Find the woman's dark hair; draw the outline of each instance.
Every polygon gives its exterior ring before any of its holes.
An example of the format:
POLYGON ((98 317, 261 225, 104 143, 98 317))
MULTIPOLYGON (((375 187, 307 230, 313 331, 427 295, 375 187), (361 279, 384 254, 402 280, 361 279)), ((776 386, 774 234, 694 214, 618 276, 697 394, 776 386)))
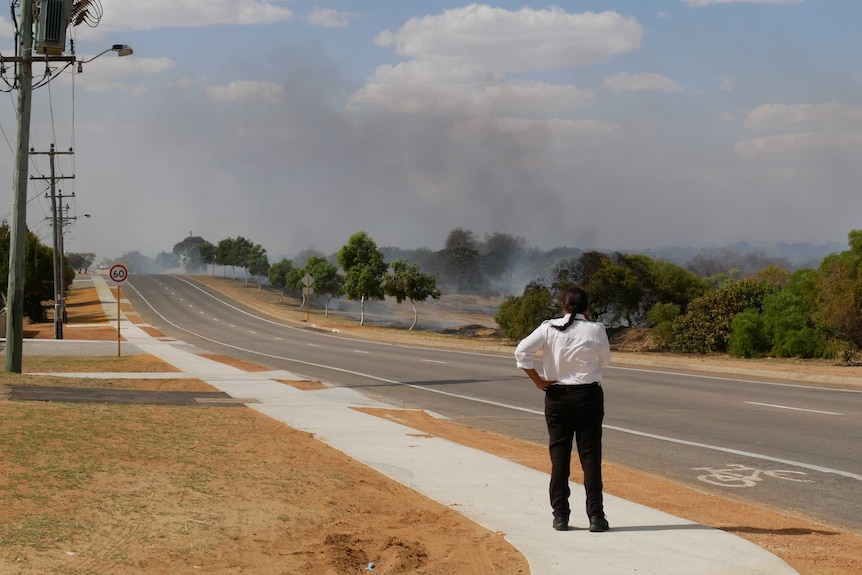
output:
POLYGON ((589 306, 588 297, 586 291, 577 286, 571 286, 561 291, 559 299, 564 311, 570 315, 566 324, 561 326, 551 324, 556 330, 565 331, 575 320, 575 315, 585 313, 589 306))

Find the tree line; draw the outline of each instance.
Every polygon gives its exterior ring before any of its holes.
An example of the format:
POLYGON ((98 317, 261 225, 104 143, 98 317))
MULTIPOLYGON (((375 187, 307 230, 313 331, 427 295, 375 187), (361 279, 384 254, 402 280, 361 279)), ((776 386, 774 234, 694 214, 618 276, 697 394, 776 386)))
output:
MULTIPOLYGON (((448 233, 443 250, 434 251, 423 248, 411 250, 394 247, 377 247, 387 263, 404 258, 436 278, 437 284, 447 292, 482 294, 492 293, 508 294, 512 286, 519 283, 521 275, 539 270, 543 264, 564 254, 574 255, 581 252, 574 248, 561 248, 547 252, 527 248, 525 239, 497 232, 478 238, 472 231, 457 228, 448 233)), ((190 236, 176 244, 170 253, 161 252, 154 260, 148 261, 135 251, 119 258, 127 265, 138 264, 142 271, 151 271, 155 268, 167 269, 182 267, 189 273, 197 273, 212 265, 245 271, 250 276, 267 277, 268 272, 263 271, 266 265, 261 256, 266 254, 266 249, 242 237, 223 239, 215 245, 198 236, 190 236)), ((305 250, 292 259, 291 264, 303 266, 309 258, 322 258, 335 265, 339 264, 337 253, 327 255, 313 250, 305 250)))
POLYGON ((728 353, 740 357, 764 357, 837 358, 849 362, 862 346, 862 230, 853 230, 848 235, 850 249, 825 257, 817 268, 791 271, 772 264, 747 277, 738 278, 726 271, 706 278, 677 265, 640 255, 587 252, 577 258, 562 260, 555 265, 549 277, 536 279, 528 284, 520 296, 511 296, 502 303, 495 319, 505 335, 513 341, 524 337, 545 319, 561 314, 556 298, 563 286, 574 284, 582 285, 590 296, 592 317, 605 323, 610 328, 644 326, 650 328, 655 344, 662 349, 684 353, 728 353))
MULTIPOLYGON (((53 307, 54 294, 54 252, 52 248, 45 245, 28 229, 25 240, 23 310, 23 315, 34 322, 46 321, 48 308, 53 307)), ((3 311, 5 316, 8 286, 10 245, 10 227, 4 220, 0 225, 0 296, 2 296, 3 311)), ((70 259, 66 256, 62 261, 65 284, 65 291, 67 294, 75 275, 75 270, 70 263, 70 259)))
MULTIPOLYGON (((365 302, 371 300, 383 300, 387 295, 395 298, 398 303, 409 301, 412 306, 414 318, 409 330, 414 328, 418 319, 417 303, 442 296, 433 275, 422 273, 418 265, 401 258, 386 264, 385 256, 366 232, 352 234, 347 243, 336 253, 335 258, 343 273, 339 273, 339 267, 325 257, 308 253, 302 266, 296 266, 292 261, 285 258, 273 264, 269 263, 266 249, 243 237, 223 239, 214 245, 198 237, 190 237, 175 245, 173 252, 187 269, 198 269, 211 264, 234 270, 238 268, 244 270, 246 283, 250 277, 265 278, 271 286, 284 290, 295 291, 305 288, 313 289, 315 295, 324 299, 325 315, 329 315, 329 300, 345 295, 350 299, 360 301, 360 326, 365 324, 365 302)), ((302 305, 311 305, 307 300, 302 305)))
MULTIPOLYGON (((181 267, 193 273, 221 266, 224 272, 243 270, 246 282, 251 278, 294 293, 303 290, 302 277, 312 277, 314 295, 322 298, 327 315, 331 299, 344 296, 360 302, 360 324, 365 320, 365 302, 390 295, 400 302, 411 301, 416 325, 416 303, 448 293, 474 293, 506 297, 495 318, 504 336, 516 341, 544 320, 559 313, 554 299, 563 285, 580 284, 590 293, 593 317, 604 322, 611 330, 621 327, 648 327, 658 348, 687 353, 730 353, 743 357, 766 355, 812 357, 846 357, 862 345, 862 288, 857 287, 862 233, 854 230, 849 235, 851 250, 825 257, 817 268, 794 270, 787 260, 754 253, 740 254, 727 249, 703 250, 683 266, 642 254, 612 253, 564 247, 546 251, 529 248, 524 239, 497 232, 482 237, 458 227, 448 234, 442 250, 379 248, 365 231, 355 234, 336 254, 327 255, 311 250, 270 265, 265 248, 243 237, 227 238, 214 244, 193 235, 144 264, 181 267), (514 291, 525 285, 520 296, 514 291)), ((137 251, 122 257, 134 274, 152 270, 134 269, 137 251)))

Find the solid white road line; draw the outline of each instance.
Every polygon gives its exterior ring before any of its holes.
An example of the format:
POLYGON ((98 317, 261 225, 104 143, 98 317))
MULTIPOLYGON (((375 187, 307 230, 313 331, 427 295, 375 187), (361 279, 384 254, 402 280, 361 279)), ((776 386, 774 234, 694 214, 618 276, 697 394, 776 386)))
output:
POLYGON ((746 404, 782 409, 798 411, 813 413, 830 415, 843 416, 844 414, 835 412, 823 411, 800 408, 772 404, 753 402, 745 401, 746 404))

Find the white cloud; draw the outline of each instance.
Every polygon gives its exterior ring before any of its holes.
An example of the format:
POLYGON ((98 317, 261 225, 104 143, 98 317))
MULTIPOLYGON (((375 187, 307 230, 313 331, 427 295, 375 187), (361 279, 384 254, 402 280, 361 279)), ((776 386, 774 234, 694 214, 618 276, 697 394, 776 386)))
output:
POLYGON ((677 82, 672 79, 662 75, 653 73, 639 73, 635 74, 623 73, 603 78, 602 86, 613 93, 618 94, 627 91, 658 91, 671 92, 683 89, 677 82))
POLYGON ((745 116, 744 127, 748 129, 769 132, 785 132, 736 143, 734 148, 737 154, 749 157, 767 154, 780 155, 827 150, 837 150, 853 148, 862 144, 862 107, 856 107, 839 101, 830 101, 820 104, 782 105, 774 104, 761 105, 752 110, 745 116))
POLYGON ((160 28, 185 27, 199 27, 217 25, 247 25, 271 23, 292 19, 294 15, 292 11, 271 0, 151 0, 144 2, 136 0, 102 0, 104 12, 98 29, 103 32, 119 30, 144 30, 160 28))
POLYGON ((735 83, 734 79, 730 76, 725 74, 719 75, 719 84, 718 88, 720 92, 725 92, 732 91, 735 87, 735 83))
POLYGON ((180 78, 171 84, 171 88, 172 87, 179 89, 183 89, 192 87, 196 84, 196 80, 189 78, 180 78))
POLYGON ((794 5, 802 3, 805 0, 681 0, 689 6, 702 7, 718 4, 733 4, 738 3, 761 4, 786 5, 794 5))
POLYGON ((146 85, 139 83, 132 84, 116 81, 98 81, 86 86, 86 91, 92 93, 98 93, 117 92, 129 95, 143 95, 147 90, 146 85))
POLYGON ((351 103, 379 105, 402 113, 454 114, 461 115, 514 114, 545 115, 572 112, 593 102, 596 93, 573 86, 533 81, 511 81, 505 74, 543 70, 564 69, 606 60, 616 54, 638 49, 644 31, 637 21, 612 12, 571 14, 555 7, 542 10, 528 8, 512 11, 476 4, 462 8, 447 10, 440 14, 411 19, 395 32, 385 31, 377 36, 376 43, 384 47, 394 47, 398 53, 412 59, 395 65, 379 66, 366 84, 352 96, 351 103))
POLYGON ((831 101, 820 104, 786 105, 770 104, 759 106, 746 115, 744 123, 746 128, 763 130, 780 129, 795 129, 806 126, 815 127, 844 126, 848 124, 862 124, 862 107, 856 107, 837 101, 831 101))
POLYGON ((378 46, 393 46, 399 54, 421 60, 441 61, 453 66, 469 66, 502 73, 535 70, 561 69, 603 61, 614 55, 639 49, 644 30, 635 19, 613 12, 572 14, 556 7, 540 10, 529 8, 512 11, 473 3, 466 7, 448 10, 439 15, 411 19, 395 32, 386 31, 378 35, 375 41, 378 46))
MULTIPOLYGON (((144 86, 141 82, 143 76, 153 76, 175 68, 176 64, 172 59, 164 57, 160 58, 148 58, 136 56, 122 57, 113 56, 109 53, 102 56, 96 61, 83 64, 80 73, 71 72, 60 76, 61 81, 68 83, 74 77, 77 86, 88 92, 103 93, 113 91, 119 91, 131 94, 139 94, 146 91, 144 86)), ((79 58, 85 60, 93 57, 84 55, 79 58)))
POLYGON ((742 156, 751 157, 766 154, 780 154, 792 152, 803 152, 830 149, 846 148, 862 144, 862 131, 849 131, 847 132, 809 132, 791 133, 765 137, 737 143, 734 148, 735 152, 742 156))
POLYGON ((458 68, 442 68, 434 63, 413 60, 396 65, 385 65, 377 68, 372 78, 359 90, 351 96, 351 103, 378 105, 402 113, 419 113, 446 114, 454 112, 471 99, 473 94, 484 86, 500 80, 493 75, 479 73, 476 69, 458 68))
POLYGON ((544 113, 569 113, 594 102, 595 92, 571 86, 536 82, 518 81, 508 82, 498 76, 467 68, 440 70, 435 63, 412 61, 394 66, 382 66, 377 69, 374 78, 352 96, 351 102, 358 104, 376 104, 401 113, 425 113, 449 115, 471 115, 532 113, 539 109, 544 113))
POLYGON ((206 88, 205 92, 211 99, 219 101, 236 101, 259 100, 272 102, 277 101, 279 96, 283 93, 284 87, 282 85, 266 81, 239 81, 224 85, 219 85, 206 88))
POLYGON ((315 8, 308 15, 308 22, 314 25, 329 28, 343 28, 349 26, 351 19, 355 18, 357 14, 352 12, 342 11, 338 11, 333 9, 315 8))

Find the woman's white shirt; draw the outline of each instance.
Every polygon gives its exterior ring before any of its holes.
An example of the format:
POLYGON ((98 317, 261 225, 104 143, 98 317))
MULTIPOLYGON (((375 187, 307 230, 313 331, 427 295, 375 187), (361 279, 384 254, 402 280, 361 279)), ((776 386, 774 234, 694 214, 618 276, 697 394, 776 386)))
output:
POLYGON ((566 385, 573 385, 600 382, 602 378, 601 368, 610 364, 610 349, 606 331, 602 324, 586 320, 582 314, 576 314, 574 323, 564 331, 553 328, 551 324, 560 326, 565 325, 569 318, 568 314, 562 318, 545 321, 517 345, 515 352, 517 367, 524 369, 534 369, 533 356, 541 351, 543 356, 544 379, 566 385))

